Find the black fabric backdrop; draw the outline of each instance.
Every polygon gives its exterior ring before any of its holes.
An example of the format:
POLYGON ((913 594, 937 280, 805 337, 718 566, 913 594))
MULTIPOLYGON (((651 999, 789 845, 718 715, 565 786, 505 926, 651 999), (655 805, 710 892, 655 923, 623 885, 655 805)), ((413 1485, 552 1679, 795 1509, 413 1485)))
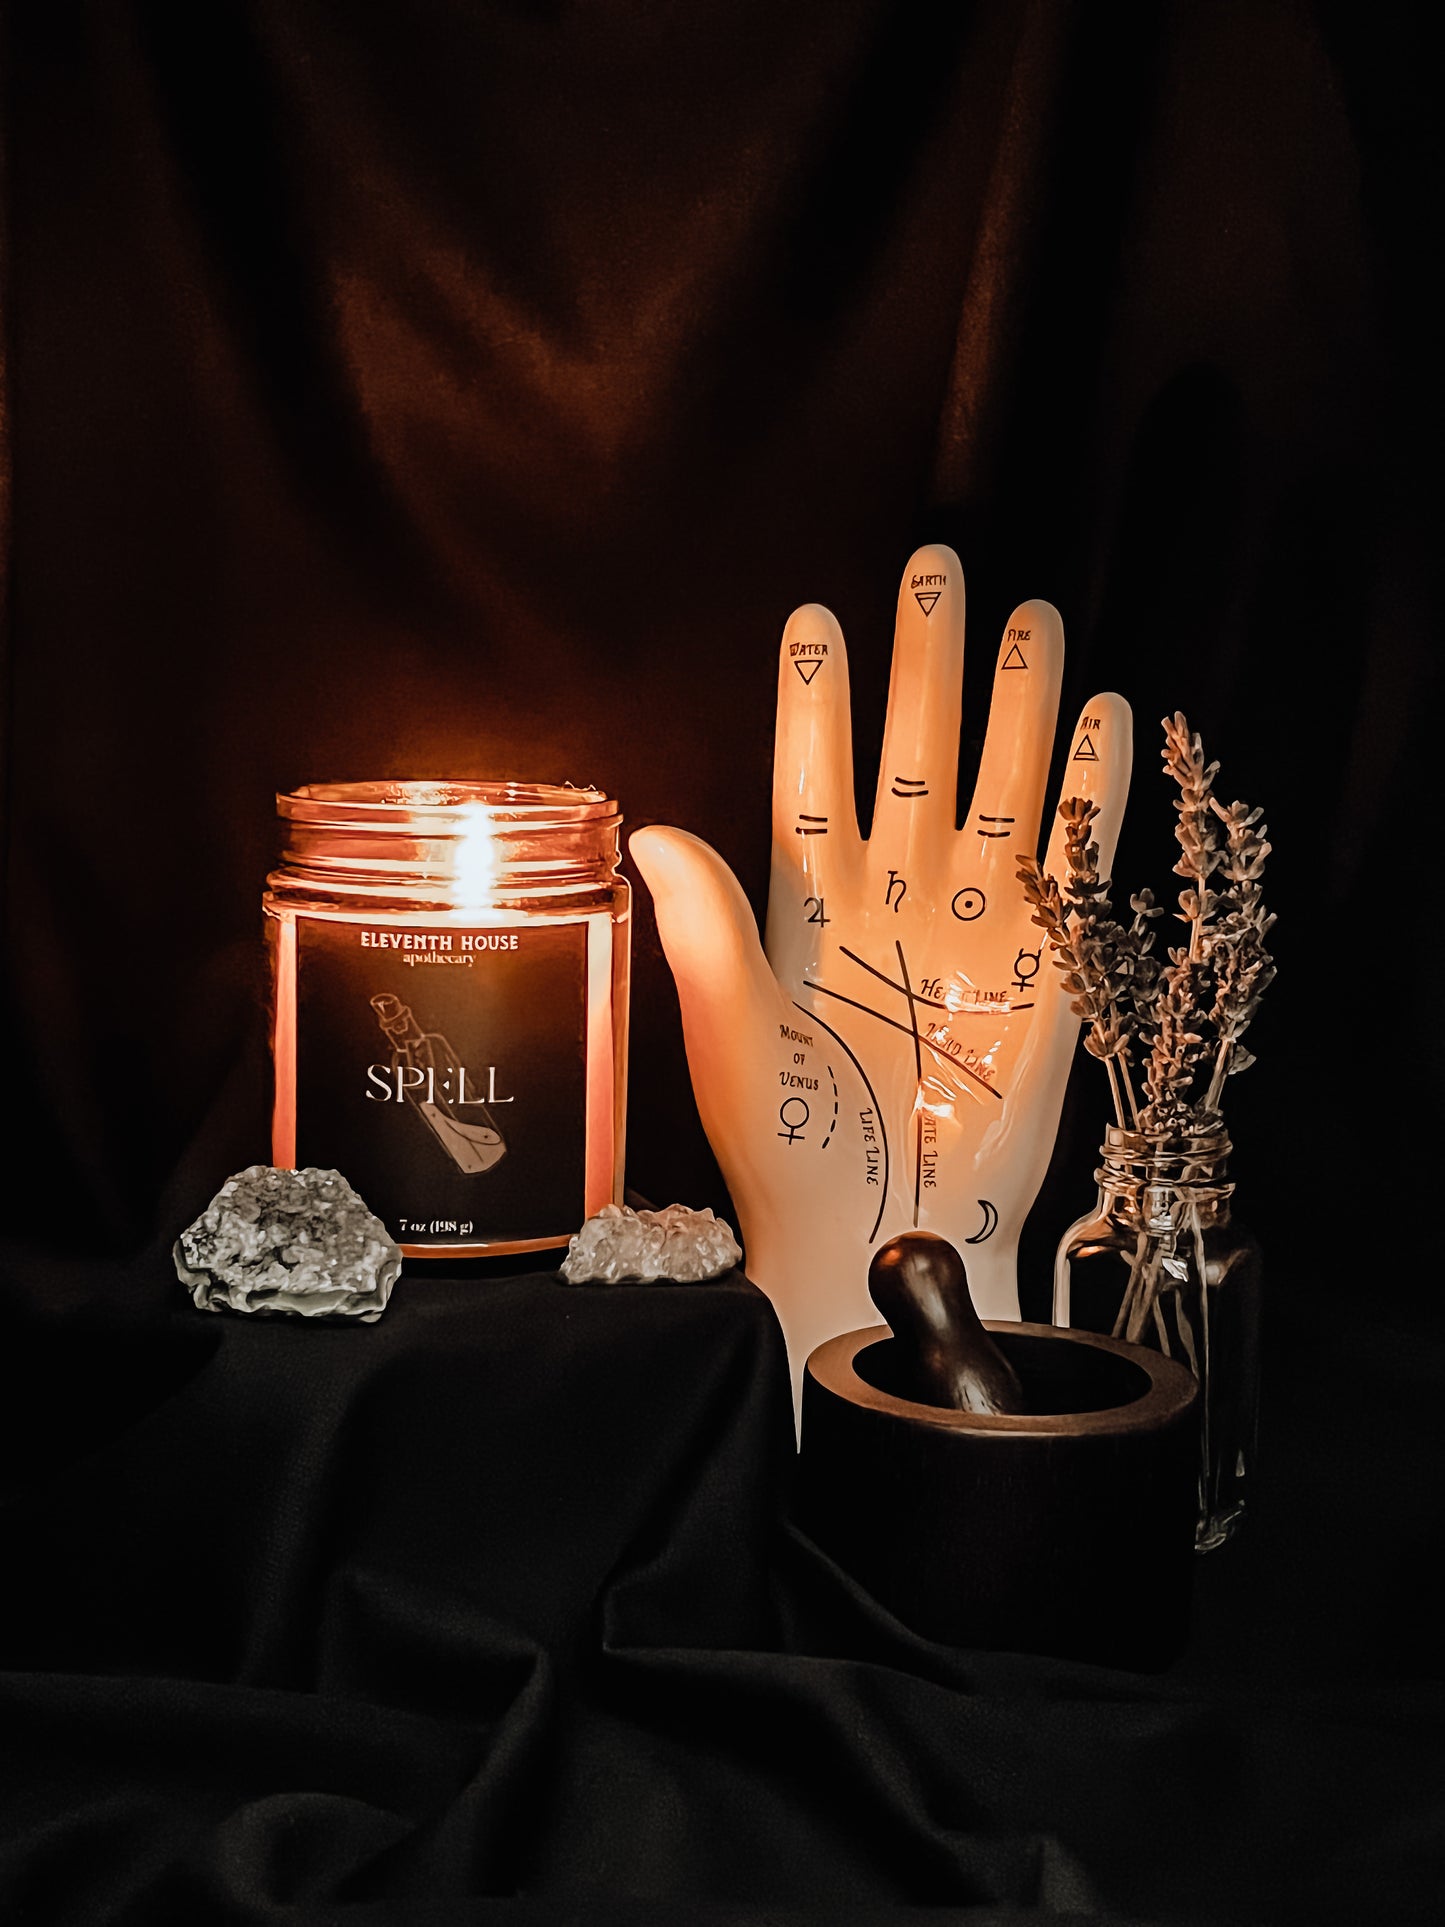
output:
MULTIPOLYGON (((1439 132, 1421 8, 1314 4, 841 6, 363 5, 10 1, 5 22, 5 1091, 11 1124, 0 1228, 14 1503, 45 1509, 62 1466, 114 1447, 174 1394, 168 1242, 230 1171, 268 1153, 259 891, 274 850, 273 793, 304 781, 425 773, 595 782, 619 796, 629 824, 676 822, 715 843, 763 909, 776 642, 795 604, 828 603, 849 639, 865 822, 899 570, 918 541, 946 540, 964 562, 976 669, 1018 599, 1052 599, 1069 636, 1063 711, 1112 686, 1135 707, 1137 776, 1117 876, 1168 886, 1170 811, 1154 762, 1157 717, 1182 706, 1223 765, 1222 788, 1266 808, 1280 975, 1254 1033, 1259 1065, 1230 1089, 1240 1206, 1267 1253, 1265 1470, 1250 1540, 1203 1564, 1197 1638, 1177 1677, 1149 1686, 1036 1663, 921 1651, 784 1536, 768 1636, 711 1621, 678 1585, 629 1646, 531 1828, 569 1843, 508 1860, 414 1854, 410 1890, 520 1919, 789 1919, 816 1897, 832 1921, 920 1902, 1118 1917, 1433 1919, 1443 1905, 1438 1600, 1444 1363, 1433 1218, 1441 1044, 1432 959, 1440 359, 1423 279, 1440 226, 1439 132), (626 1787, 654 1810, 653 1847, 602 1848, 626 1787), (748 1711, 815 1748, 724 1749, 748 1711)), ((46 1839, 129 1872, 97 1919, 290 1919, 340 1892, 325 1876, 288 1910, 253 1866, 227 1898, 164 1911, 166 1854, 225 1858, 226 1780, 195 1806, 138 1761, 128 1790, 175 1823, 142 1828, 128 1806, 124 1735, 152 1718, 132 1687, 66 1689, 141 1642, 60 1618, 69 1638, 0 1654, 22 1703, 17 1784, 50 1788, 44 1824, 27 1805, 9 1918, 52 1918, 46 1839), (55 1766, 100 1729, 119 1735, 110 1780, 55 1766)), ((640 1193, 731 1209, 692 1108, 672 987, 639 884, 628 1170, 640 1193)), ((1027 1313, 1060 1227, 1088 1201, 1104 1093, 1081 1058, 1050 1175, 1024 1235, 1027 1313)), ((961 742, 965 793, 989 694, 971 673, 961 742)), ((199 1774, 225 1721, 187 1701, 199 1774)), ((375 1795, 397 1811, 413 1738, 375 1795)), ((187 1678, 179 1650, 149 1655, 150 1679, 187 1678)))

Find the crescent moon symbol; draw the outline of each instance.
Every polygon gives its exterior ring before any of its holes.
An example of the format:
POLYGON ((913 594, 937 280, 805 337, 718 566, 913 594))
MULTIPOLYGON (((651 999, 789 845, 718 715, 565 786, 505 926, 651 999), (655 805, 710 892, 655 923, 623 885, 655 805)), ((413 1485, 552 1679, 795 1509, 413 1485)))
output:
POLYGON ((996 1208, 988 1199, 978 1199, 984 1214, 983 1224, 977 1233, 965 1240, 968 1245, 977 1245, 985 1241, 993 1234, 998 1222, 998 1213, 996 1208))

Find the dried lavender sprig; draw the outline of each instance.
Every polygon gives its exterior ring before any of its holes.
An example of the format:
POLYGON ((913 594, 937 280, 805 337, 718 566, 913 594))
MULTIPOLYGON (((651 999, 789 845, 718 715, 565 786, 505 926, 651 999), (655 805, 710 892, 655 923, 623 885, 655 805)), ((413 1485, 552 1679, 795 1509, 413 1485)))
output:
POLYGON ((1070 1007, 1089 1027, 1084 1035, 1085 1048, 1103 1061, 1108 1075, 1117 1121, 1122 1129, 1126 1127, 1125 1095, 1113 1063, 1110 1041, 1103 1023, 1105 1005, 1096 987, 1091 987, 1084 957, 1077 948, 1069 926, 1070 906, 1066 903, 1055 879, 1045 874, 1034 857, 1025 854, 1018 859, 1017 871, 1033 913, 1031 921, 1043 930, 1070 997, 1070 1007))
POLYGON ((1019 858, 1018 873, 1034 912, 1032 921, 1045 932, 1071 998, 1071 1008, 1087 1025, 1084 1047, 1105 1063, 1120 1129, 1138 1124, 1138 1108, 1129 1071, 1128 1048, 1132 1023, 1120 1006, 1119 986, 1128 979, 1130 934, 1112 918, 1107 881, 1099 876, 1097 847, 1088 834, 1100 806, 1073 796, 1062 801, 1058 809, 1064 832, 1067 881, 1062 891, 1030 855, 1019 858))
POLYGON ((1178 915, 1189 931, 1188 947, 1171 951, 1155 997, 1141 1026, 1141 1048, 1148 1040, 1143 1080, 1146 1119, 1150 1128, 1170 1136, 1187 1131, 1199 1107, 1189 1102, 1195 1076, 1208 1047, 1204 1031, 1190 1028, 1190 1020, 1199 1023, 1212 1002, 1209 929, 1220 899, 1209 883, 1224 857, 1211 795, 1218 765, 1205 760, 1200 736, 1191 730, 1182 711, 1163 719, 1163 766, 1178 788, 1175 836, 1181 851, 1173 870, 1186 881, 1178 896, 1178 915))
POLYGON ((1264 909, 1259 881, 1269 849, 1257 809, 1218 803, 1212 792, 1219 764, 1206 761, 1200 739, 1180 711, 1163 720, 1165 769, 1177 786, 1179 917, 1189 928, 1189 944, 1168 951, 1167 962, 1154 955, 1151 922, 1162 912, 1147 889, 1130 898, 1133 920, 1127 928, 1116 921, 1090 832, 1098 807, 1075 797, 1060 804, 1067 875, 1061 887, 1028 858, 1018 866, 1037 925, 1044 928, 1077 1014, 1086 1022, 1085 1047, 1106 1064, 1118 1124, 1144 1130, 1160 1149, 1216 1122, 1224 1079, 1254 1061, 1239 1041, 1275 971, 1263 941, 1274 920, 1264 909), (1137 1062, 1143 1102, 1134 1093, 1137 1062), (1207 1064, 1208 1074, 1202 1096, 1198 1085, 1207 1064))
POLYGON ((1064 893, 1073 915, 1073 941, 1102 1010, 1095 1031, 1095 1051, 1110 1069, 1121 1127, 1127 1118, 1137 1129, 1139 1110, 1131 1074, 1130 1040, 1135 1024, 1126 1000, 1135 969, 1134 934, 1113 918, 1109 880, 1100 875, 1098 845, 1089 834, 1100 807, 1085 798, 1065 798, 1059 809, 1065 833, 1065 856, 1069 874, 1064 893))
POLYGON ((1189 1097, 1199 1065, 1209 1049, 1203 1032, 1193 1027, 1198 1021, 1197 965, 1182 945, 1170 951, 1170 960, 1162 972, 1160 991, 1154 1007, 1151 1044, 1143 1075, 1145 1103, 1141 1116, 1142 1127, 1162 1143, 1190 1131, 1196 1119, 1189 1097))
POLYGON ((1220 913, 1210 939, 1210 952, 1215 978, 1215 997, 1210 1016, 1217 1037, 1216 1054, 1204 1107, 1217 1110, 1226 1078, 1255 1061, 1238 1043, 1258 1009, 1263 993, 1275 976, 1274 962, 1263 941, 1276 920, 1265 908, 1260 880, 1270 848, 1261 811, 1238 801, 1226 806, 1215 800, 1212 808, 1225 829, 1225 848, 1218 868, 1223 883, 1217 895, 1220 913))
POLYGON ((1212 786, 1220 765, 1205 762, 1200 734, 1191 731, 1184 713, 1178 711, 1162 720, 1165 740, 1161 754, 1165 769, 1178 785, 1176 836, 1181 852, 1173 870, 1187 881, 1179 895, 1180 917, 1190 928, 1190 956, 1198 958, 1204 928, 1213 908, 1215 898, 1208 881, 1220 862, 1221 851, 1212 808, 1212 786))
POLYGON ((1134 914, 1130 928, 1129 939, 1132 966, 1127 987, 1127 1000, 1130 1007, 1128 1021, 1133 1036, 1150 1017, 1159 991, 1162 966, 1160 959, 1153 954, 1155 935, 1151 925, 1164 912, 1147 887, 1131 894, 1130 905, 1134 914))

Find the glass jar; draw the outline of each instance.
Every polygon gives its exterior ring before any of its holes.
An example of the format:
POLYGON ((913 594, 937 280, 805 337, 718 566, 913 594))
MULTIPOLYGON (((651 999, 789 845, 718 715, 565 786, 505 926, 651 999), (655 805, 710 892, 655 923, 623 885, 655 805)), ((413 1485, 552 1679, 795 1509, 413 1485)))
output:
POLYGON ((620 814, 612 800, 592 788, 466 782, 383 781, 306 786, 276 798, 287 844, 262 899, 272 966, 273 1164, 339 1169, 410 1257, 467 1258, 564 1246, 588 1215, 622 1198, 630 957, 630 887, 618 870, 620 814))
POLYGON ((1097 1206, 1067 1229, 1056 1251, 1053 1313, 1054 1325, 1105 1333, 1152 1347, 1187 1364, 1199 1382, 1201 1423, 1197 1549, 1219 1547, 1234 1533, 1245 1511, 1249 1473, 1255 1461, 1259 1390, 1260 1249, 1254 1237, 1233 1218, 1228 1162, 1232 1147, 1222 1125, 1161 1152, 1141 1134, 1108 1126, 1102 1147, 1097 1206))

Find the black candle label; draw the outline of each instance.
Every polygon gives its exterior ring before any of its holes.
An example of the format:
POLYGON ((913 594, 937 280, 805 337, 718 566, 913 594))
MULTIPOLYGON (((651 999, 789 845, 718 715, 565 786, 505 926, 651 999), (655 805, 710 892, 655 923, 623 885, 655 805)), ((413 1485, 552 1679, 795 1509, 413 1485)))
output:
POLYGON ((584 922, 476 929, 346 923, 304 916, 297 917, 296 1165, 338 1168, 402 1244, 519 1243, 569 1237, 585 1218, 587 1047, 587 926, 584 922))

